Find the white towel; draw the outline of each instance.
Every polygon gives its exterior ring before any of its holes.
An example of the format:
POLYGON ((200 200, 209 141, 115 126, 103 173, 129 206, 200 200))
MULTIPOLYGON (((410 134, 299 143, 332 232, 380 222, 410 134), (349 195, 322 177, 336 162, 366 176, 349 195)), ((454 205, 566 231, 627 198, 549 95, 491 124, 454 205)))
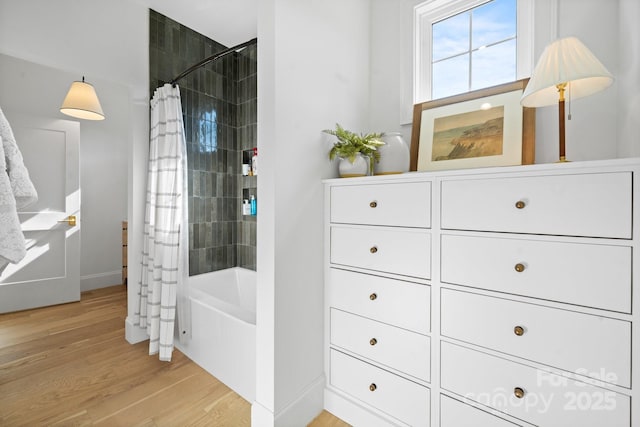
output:
POLYGON ((37 193, 30 178, 11 128, 4 114, 0 108, 0 257, 14 263, 19 262, 26 254, 26 242, 20 226, 17 210, 37 201, 37 193))

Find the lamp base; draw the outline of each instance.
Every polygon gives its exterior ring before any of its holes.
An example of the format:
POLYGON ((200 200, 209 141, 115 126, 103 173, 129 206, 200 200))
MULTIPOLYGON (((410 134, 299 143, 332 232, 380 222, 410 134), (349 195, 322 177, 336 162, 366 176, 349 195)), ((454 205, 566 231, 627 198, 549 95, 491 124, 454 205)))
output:
POLYGON ((554 163, 560 163, 571 162, 564 157, 564 156, 561 156, 559 160, 554 163))

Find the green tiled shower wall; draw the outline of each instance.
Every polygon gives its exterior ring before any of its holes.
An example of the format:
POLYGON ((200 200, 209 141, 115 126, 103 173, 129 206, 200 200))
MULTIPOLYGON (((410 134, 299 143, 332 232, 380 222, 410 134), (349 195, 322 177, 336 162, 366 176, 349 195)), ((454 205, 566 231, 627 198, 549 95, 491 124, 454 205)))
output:
MULTIPOLYGON (((241 176, 242 151, 256 147, 257 119, 257 46, 252 45, 239 52, 228 55, 195 71, 178 82, 181 95, 188 158, 189 212, 189 274, 194 275, 239 266, 256 270, 256 217, 242 215, 241 209, 242 199, 256 194, 257 178, 241 176)), ((157 87, 164 84, 192 65, 228 47, 202 35, 150 9, 150 36, 149 49, 151 97, 157 87)))

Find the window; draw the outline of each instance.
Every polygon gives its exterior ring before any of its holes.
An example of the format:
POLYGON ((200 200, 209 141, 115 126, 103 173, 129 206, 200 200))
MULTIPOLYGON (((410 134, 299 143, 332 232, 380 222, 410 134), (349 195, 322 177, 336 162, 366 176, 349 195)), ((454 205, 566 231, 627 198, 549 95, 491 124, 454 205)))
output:
POLYGON ((414 84, 414 103, 440 98, 500 84, 526 77, 530 74, 532 63, 533 0, 429 0, 417 6, 414 13, 416 30, 414 84))

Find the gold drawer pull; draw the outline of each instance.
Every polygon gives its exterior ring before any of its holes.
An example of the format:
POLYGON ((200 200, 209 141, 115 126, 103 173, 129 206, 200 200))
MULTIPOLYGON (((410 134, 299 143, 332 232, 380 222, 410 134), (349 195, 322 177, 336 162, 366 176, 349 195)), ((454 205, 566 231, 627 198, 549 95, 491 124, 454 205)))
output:
POLYGON ((371 301, 378 299, 377 298, 377 294, 375 293, 371 293, 369 297, 371 301))
POLYGON ((369 205, 372 208, 376 208, 377 206, 377 202, 375 201, 371 201, 369 205))
POLYGON ((516 398, 520 399, 524 397, 525 393, 525 392, 522 388, 518 387, 514 388, 514 394, 516 398))
POLYGON ((519 326, 515 326, 514 329, 514 331, 515 335, 520 336, 522 336, 524 333, 525 332, 523 327, 519 326))
POLYGON ((377 389, 377 387, 375 383, 371 383, 369 387, 369 389, 372 393, 373 392, 377 389))
POLYGON ((56 221, 59 223, 65 222, 70 226, 72 227, 77 225, 77 219, 75 215, 71 215, 66 218, 67 219, 56 221))
POLYGON ((377 343, 377 339, 375 338, 371 338, 369 342, 371 346, 375 346, 377 343))
POLYGON ((521 209, 525 208, 526 205, 525 202, 520 200, 515 203, 515 206, 517 209, 521 209))
POLYGON ((373 254, 377 253, 378 249, 376 246, 374 246, 370 248, 370 253, 373 254))
POLYGON ((517 263, 515 266, 515 270, 520 273, 524 271, 525 269, 525 265, 521 263, 517 263))

